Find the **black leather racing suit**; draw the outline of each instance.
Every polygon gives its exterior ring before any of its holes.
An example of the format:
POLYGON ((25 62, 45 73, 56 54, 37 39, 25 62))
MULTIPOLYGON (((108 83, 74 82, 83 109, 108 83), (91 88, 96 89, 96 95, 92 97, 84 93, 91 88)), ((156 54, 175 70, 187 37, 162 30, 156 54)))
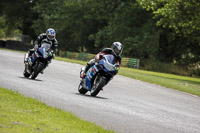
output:
POLYGON ((56 39, 50 40, 48 39, 46 33, 42 33, 42 35, 41 33, 35 41, 34 44, 34 48, 29 50, 28 53, 28 57, 37 49, 41 47, 41 45, 43 42, 47 43, 51 45, 51 49, 53 50, 54 55, 52 56, 55 56, 57 47, 58 47, 58 43, 56 39))
POLYGON ((43 34, 40 34, 35 42, 34 41, 35 46, 33 47, 37 47, 38 45, 38 48, 42 46, 41 45, 43 42, 48 43, 51 45, 51 49, 55 52, 53 53, 56 54, 56 50, 58 46, 58 43, 56 39, 50 40, 48 39, 46 33, 41 33, 43 34))
MULTIPOLYGON (((56 39, 50 40, 48 39, 46 33, 43 33, 39 35, 37 39, 34 43, 35 44, 33 49, 30 49, 28 52, 28 57, 31 56, 31 55, 34 51, 40 47, 42 46, 40 45, 44 42, 47 43, 51 45, 51 49, 53 50, 53 58, 55 58, 56 52, 57 46, 58 48, 58 43, 56 39)), ((50 62, 51 64, 51 60, 49 61, 48 62, 48 63, 43 70, 47 67, 50 62)), ((44 71, 40 72, 43 73, 43 72, 44 71)), ((27 58, 26 60, 28 60, 27 58)))

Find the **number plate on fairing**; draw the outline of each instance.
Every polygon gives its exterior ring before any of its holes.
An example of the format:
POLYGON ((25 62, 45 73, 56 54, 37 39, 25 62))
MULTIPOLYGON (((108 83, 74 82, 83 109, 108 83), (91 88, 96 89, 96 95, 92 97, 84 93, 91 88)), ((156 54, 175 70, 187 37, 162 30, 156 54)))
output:
POLYGON ((85 83, 85 84, 89 91, 91 91, 91 80, 95 74, 99 71, 97 67, 95 65, 91 67, 86 74, 85 83))
POLYGON ((88 80, 91 81, 92 77, 99 71, 95 65, 93 67, 88 70, 87 75, 88 80))

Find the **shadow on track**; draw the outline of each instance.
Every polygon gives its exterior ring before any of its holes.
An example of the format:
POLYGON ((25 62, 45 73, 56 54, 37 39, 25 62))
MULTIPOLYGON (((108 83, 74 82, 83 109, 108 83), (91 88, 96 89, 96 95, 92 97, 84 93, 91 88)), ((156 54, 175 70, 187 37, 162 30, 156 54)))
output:
POLYGON ((17 77, 30 80, 35 81, 44 81, 39 79, 34 79, 23 77, 17 76, 17 77))
POLYGON ((108 99, 108 98, 97 96, 94 97, 90 95, 77 93, 72 93, 74 94, 86 97, 96 98, 101 99, 108 99))

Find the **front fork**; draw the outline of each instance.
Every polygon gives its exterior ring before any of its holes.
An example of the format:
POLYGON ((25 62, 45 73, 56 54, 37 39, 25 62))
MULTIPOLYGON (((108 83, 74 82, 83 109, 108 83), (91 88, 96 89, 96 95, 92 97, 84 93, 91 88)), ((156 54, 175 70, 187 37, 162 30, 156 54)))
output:
POLYGON ((30 75, 31 73, 31 67, 27 62, 23 63, 25 64, 25 71, 29 73, 30 75))
MULTIPOLYGON (((38 60, 35 61, 34 65, 33 65, 29 63, 30 62, 28 57, 28 62, 27 62, 23 63, 25 64, 25 69, 29 74, 33 73, 31 72, 35 70, 35 69, 38 65, 38 60)), ((31 63, 32 63, 32 62, 31 61, 31 63)))

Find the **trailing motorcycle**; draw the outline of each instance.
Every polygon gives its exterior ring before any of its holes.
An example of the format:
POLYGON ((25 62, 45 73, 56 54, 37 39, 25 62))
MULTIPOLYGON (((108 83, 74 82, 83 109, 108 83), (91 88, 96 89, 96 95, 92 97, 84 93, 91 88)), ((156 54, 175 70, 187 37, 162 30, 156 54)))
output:
MULTIPOLYGON (((113 55, 104 55, 102 59, 98 62, 97 62, 87 71, 85 76, 84 79, 82 79, 78 87, 78 89, 79 93, 84 94, 90 91, 91 96, 96 96, 102 89, 118 72, 118 70, 115 58, 113 55)), ((80 74, 84 71, 85 67, 82 67, 81 70, 80 74)))
POLYGON ((40 48, 39 48, 32 53, 30 55, 32 56, 28 57, 27 58, 28 54, 25 54, 24 61, 25 65, 25 69, 23 73, 24 77, 28 77, 27 78, 31 76, 31 79, 35 79, 38 75, 38 74, 42 72, 43 68, 44 70, 48 64, 48 63, 53 57, 53 50, 51 50, 51 45, 47 43, 43 43, 40 48), (25 59, 28 58, 28 60, 26 63, 25 59))

